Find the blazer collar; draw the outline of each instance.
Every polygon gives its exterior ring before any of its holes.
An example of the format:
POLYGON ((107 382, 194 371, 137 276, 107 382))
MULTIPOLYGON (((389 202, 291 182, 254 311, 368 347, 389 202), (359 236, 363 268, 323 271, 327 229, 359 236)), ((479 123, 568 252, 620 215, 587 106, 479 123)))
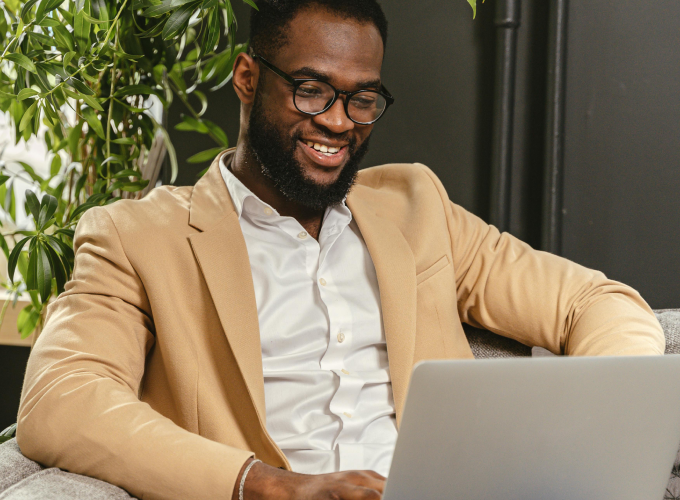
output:
POLYGON ((236 148, 231 148, 216 156, 206 173, 197 181, 192 192, 190 202, 189 224, 194 228, 204 231, 219 221, 235 212, 235 207, 220 171, 219 164, 221 157, 226 154, 233 154, 236 148))
MULTIPOLYGON (((189 239, 216 307, 221 323, 243 376, 263 427, 265 428, 265 403, 260 338, 256 302, 248 254, 236 211, 219 168, 219 162, 222 155, 232 152, 233 148, 219 155, 194 187, 191 197, 189 224, 202 232, 191 235, 189 239)), ((376 204, 373 189, 356 183, 347 198, 347 204, 360 229, 374 264, 379 284, 383 323, 385 330, 393 393, 398 424, 400 423, 414 358, 416 319, 416 278, 414 258, 409 245, 396 224, 379 211, 381 207, 376 204)))

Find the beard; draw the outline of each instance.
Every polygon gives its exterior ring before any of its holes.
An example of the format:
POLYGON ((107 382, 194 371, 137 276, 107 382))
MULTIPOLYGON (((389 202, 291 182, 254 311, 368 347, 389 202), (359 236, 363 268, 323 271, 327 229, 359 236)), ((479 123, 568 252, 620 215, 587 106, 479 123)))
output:
MULTIPOLYGON (((310 209, 321 210, 340 203, 345 199, 355 181, 360 163, 368 150, 368 138, 358 147, 354 137, 347 138, 348 159, 336 180, 329 185, 320 185, 305 175, 301 165, 294 155, 302 135, 299 131, 288 137, 282 136, 275 124, 268 119, 264 110, 260 92, 257 91, 249 119, 248 138, 250 148, 260 166, 262 172, 288 200, 295 202, 310 209)), ((335 135, 319 130, 320 134, 326 138, 342 140, 346 138, 345 134, 335 135)))

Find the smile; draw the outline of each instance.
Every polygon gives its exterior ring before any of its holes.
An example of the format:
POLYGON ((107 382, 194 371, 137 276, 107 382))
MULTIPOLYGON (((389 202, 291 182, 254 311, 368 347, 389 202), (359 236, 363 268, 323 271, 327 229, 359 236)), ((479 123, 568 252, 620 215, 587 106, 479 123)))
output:
POLYGON ((341 147, 336 147, 328 146, 317 143, 310 141, 304 141, 307 146, 316 150, 322 153, 327 156, 332 156, 340 151, 341 147))
POLYGON ((299 143, 306 155, 316 164, 324 168, 333 168, 338 167, 343 164, 347 157, 348 153, 348 147, 337 144, 333 146, 317 142, 304 139, 300 139, 299 143))

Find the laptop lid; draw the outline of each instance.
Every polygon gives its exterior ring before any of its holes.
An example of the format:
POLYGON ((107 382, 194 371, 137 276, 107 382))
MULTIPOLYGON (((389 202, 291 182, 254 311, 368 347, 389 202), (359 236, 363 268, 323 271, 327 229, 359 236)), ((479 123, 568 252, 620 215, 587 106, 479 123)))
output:
POLYGON ((485 500, 496 498, 507 500, 587 499, 610 500, 663 499, 680 439, 680 355, 641 357, 576 357, 430 361, 419 363, 414 369, 384 496, 385 500, 426 500, 430 499, 485 500))

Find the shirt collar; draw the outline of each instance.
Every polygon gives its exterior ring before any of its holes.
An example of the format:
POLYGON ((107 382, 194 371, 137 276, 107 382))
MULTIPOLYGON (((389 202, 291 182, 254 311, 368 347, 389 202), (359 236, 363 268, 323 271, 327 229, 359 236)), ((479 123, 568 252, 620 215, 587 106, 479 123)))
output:
MULTIPOLYGON (((231 171, 228 167, 230 166, 234 156, 234 150, 221 155, 219 165, 221 173, 228 190, 231 197, 237 214, 240 219, 244 211, 250 215, 260 216, 262 214, 266 214, 268 210, 279 216, 278 212, 268 204, 263 201, 239 180, 231 171)), ((340 204, 327 208, 324 215, 323 224, 331 217, 335 226, 339 224, 343 226, 350 223, 352 217, 349 209, 346 204, 346 196, 340 204)))
POLYGON ((275 209, 261 200, 232 173, 228 167, 230 165, 234 155, 233 151, 222 155, 219 165, 221 173, 230 195, 234 204, 235 209, 240 220, 244 208, 244 204, 248 198, 252 198, 252 202, 262 210, 268 208, 278 215, 275 209))

